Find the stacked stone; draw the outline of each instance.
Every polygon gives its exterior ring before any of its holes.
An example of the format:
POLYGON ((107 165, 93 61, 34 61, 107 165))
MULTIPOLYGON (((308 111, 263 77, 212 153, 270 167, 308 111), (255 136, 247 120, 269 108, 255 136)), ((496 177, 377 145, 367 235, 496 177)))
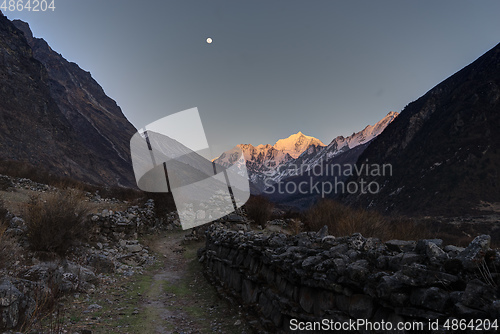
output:
POLYGON ((130 207, 125 211, 114 211, 105 209, 100 213, 94 214, 91 219, 96 223, 97 229, 93 232, 97 235, 101 235, 115 241, 123 239, 137 239, 138 234, 144 232, 154 232, 153 229, 171 229, 180 227, 180 222, 174 213, 168 214, 166 221, 156 216, 154 209, 154 201, 151 199, 145 203, 143 207, 135 206, 130 207))
POLYGON ((490 237, 486 235, 476 237, 467 248, 444 246, 442 240, 430 239, 415 241, 390 240, 384 243, 374 238, 365 238, 360 233, 347 237, 330 237, 325 226, 319 233, 309 232, 293 236, 277 233, 266 235, 262 233, 230 231, 215 223, 206 232, 206 248, 198 253, 206 273, 225 295, 231 296, 258 314, 269 331, 287 331, 291 319, 310 321, 329 319, 339 322, 360 319, 375 322, 423 321, 426 325, 430 320, 439 319, 442 326, 446 319, 498 319, 500 315, 499 289, 500 281, 500 251, 490 249, 490 237))

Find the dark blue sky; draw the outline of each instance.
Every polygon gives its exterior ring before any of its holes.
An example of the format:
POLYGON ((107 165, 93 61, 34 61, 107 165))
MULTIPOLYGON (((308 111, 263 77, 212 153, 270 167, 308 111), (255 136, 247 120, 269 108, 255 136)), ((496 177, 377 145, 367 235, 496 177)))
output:
POLYGON ((193 107, 198 107, 214 156, 239 143, 272 143, 299 131, 318 138, 327 144, 338 135, 348 135, 378 121, 390 111, 400 111, 408 103, 418 98, 435 85, 473 61, 500 41, 500 1, 419 0, 407 1, 264 0, 235 1, 203 0, 197 1, 55 0, 56 10, 52 13, 4 12, 10 19, 19 18, 29 23, 36 37, 42 37, 58 52, 92 74, 109 96, 116 100, 129 120, 138 128, 167 115, 193 107), (213 38, 212 45, 205 42, 207 37, 213 38))

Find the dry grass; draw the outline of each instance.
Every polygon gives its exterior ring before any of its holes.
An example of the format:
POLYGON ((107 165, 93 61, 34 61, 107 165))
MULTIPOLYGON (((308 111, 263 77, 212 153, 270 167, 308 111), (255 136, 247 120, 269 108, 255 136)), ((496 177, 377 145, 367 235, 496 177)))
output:
POLYGON ((34 303, 33 307, 23 315, 19 328, 24 333, 33 333, 56 334, 63 333, 62 328, 64 314, 64 310, 59 302, 60 297, 59 286, 54 281, 53 277, 49 277, 48 284, 44 285, 40 284, 36 285, 32 292, 32 296, 34 303))
POLYGON ((249 200, 246 203, 244 207, 250 219, 254 220, 257 225, 265 226, 267 222, 271 217, 272 214, 273 204, 266 199, 265 197, 261 196, 251 196, 249 200))
POLYGON ((376 237, 385 240, 397 239, 408 240, 418 239, 424 237, 425 230, 411 219, 401 218, 392 218, 384 216, 376 212, 362 209, 354 209, 332 200, 322 200, 305 212, 305 220, 307 225, 310 230, 317 231, 325 225, 329 227, 329 233, 336 236, 346 236, 355 233, 360 233, 366 237, 376 237))
POLYGON ((28 229, 27 236, 32 251, 52 252, 62 255, 66 253, 75 241, 84 239, 88 236, 89 226, 88 218, 89 208, 84 201, 82 194, 76 191, 67 190, 48 194, 43 201, 40 197, 32 197, 26 206, 24 214, 28 229))
MULTIPOLYGON (((137 199, 143 199, 147 194, 137 189, 117 187, 104 187, 88 183, 67 177, 54 174, 38 166, 34 166, 27 162, 0 159, 0 174, 7 175, 12 177, 27 178, 36 182, 53 186, 62 189, 79 189, 83 191, 87 191, 93 193, 98 191, 103 198, 114 198, 131 201, 137 199)), ((0 190, 6 190, 11 184, 8 179, 0 179, 0 190)))

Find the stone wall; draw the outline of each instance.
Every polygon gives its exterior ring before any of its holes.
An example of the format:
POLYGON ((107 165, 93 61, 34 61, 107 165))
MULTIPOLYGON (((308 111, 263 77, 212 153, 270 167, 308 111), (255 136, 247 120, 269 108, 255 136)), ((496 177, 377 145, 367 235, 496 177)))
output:
POLYGON ((490 237, 486 235, 477 236, 468 247, 443 246, 443 241, 438 239, 413 241, 394 240, 383 243, 378 239, 366 238, 357 233, 349 237, 337 237, 329 236, 325 226, 319 233, 309 232, 293 236, 277 233, 269 235, 254 232, 230 231, 215 223, 206 233, 206 247, 198 253, 207 276, 218 288, 220 292, 236 300, 257 316, 260 324, 269 332, 290 332, 290 320, 313 321, 328 319, 338 322, 360 319, 375 322, 421 321, 428 325, 429 321, 439 319, 440 325, 452 317, 459 319, 498 319, 500 312, 499 289, 500 251, 490 249, 490 237))
POLYGON ((92 215, 91 219, 94 223, 94 229, 93 234, 97 236, 104 236, 112 240, 117 241, 124 239, 137 239, 139 234, 148 233, 154 233, 160 230, 170 230, 180 228, 180 222, 176 212, 169 213, 166 217, 157 217, 154 210, 154 201, 150 199, 142 206, 133 206, 129 207, 124 211, 114 211, 107 209, 101 210, 103 211, 92 215))

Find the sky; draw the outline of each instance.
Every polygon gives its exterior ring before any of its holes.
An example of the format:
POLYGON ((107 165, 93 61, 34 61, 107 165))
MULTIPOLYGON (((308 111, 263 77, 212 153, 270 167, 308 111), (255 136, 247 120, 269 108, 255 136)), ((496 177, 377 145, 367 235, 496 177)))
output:
POLYGON ((35 37, 44 38, 53 49, 92 74, 108 95, 115 100, 131 123, 138 128, 177 112, 197 107, 214 157, 240 143, 271 144, 299 131, 328 143, 339 135, 347 136, 377 122, 390 111, 401 111, 408 103, 417 99, 434 86, 473 61, 500 42, 500 1, 422 0, 351 0, 347 1, 327 0, 140 0, 54 0, 55 10, 43 12, 3 12, 10 19, 20 19, 29 23, 35 37), (210 45, 206 41, 208 36, 214 40, 210 45))

